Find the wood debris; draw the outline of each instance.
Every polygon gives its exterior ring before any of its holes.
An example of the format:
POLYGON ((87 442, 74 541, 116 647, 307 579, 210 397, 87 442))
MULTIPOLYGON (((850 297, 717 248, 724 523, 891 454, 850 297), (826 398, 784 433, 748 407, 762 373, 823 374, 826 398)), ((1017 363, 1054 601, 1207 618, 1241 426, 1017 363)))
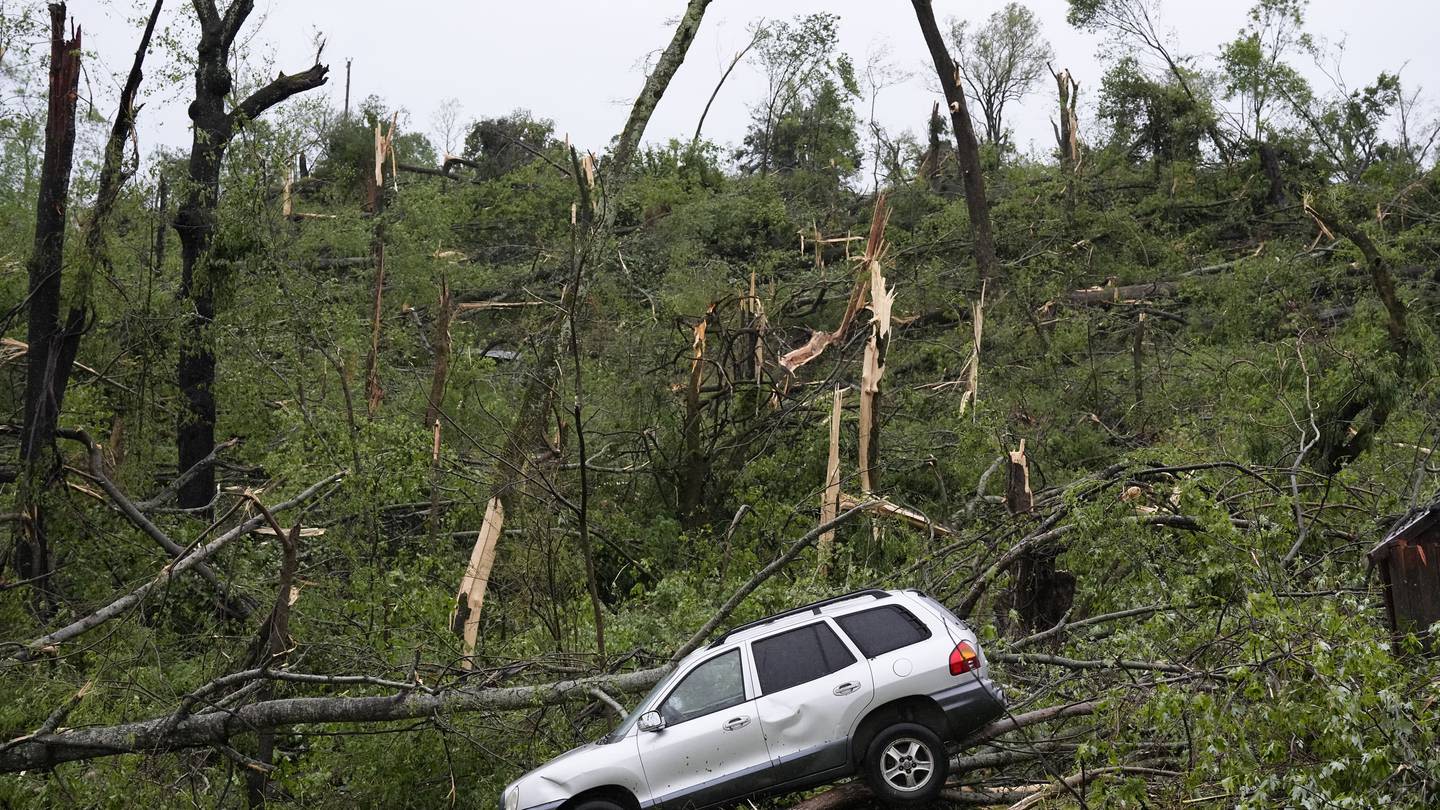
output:
MULTIPOLYGON (((840 508, 840 466, 839 443, 845 388, 838 387, 834 390, 829 435, 829 450, 824 487, 822 491, 820 521, 822 525, 830 523, 838 516, 840 508)), ((822 579, 828 576, 830 561, 832 556, 835 533, 833 529, 822 534, 818 541, 819 575, 822 579)))
POLYGON ((869 276, 869 292, 872 315, 871 333, 865 349, 862 371, 859 425, 859 444, 858 457, 861 486, 864 492, 869 493, 875 490, 873 469, 878 453, 878 401, 891 329, 891 318, 895 293, 888 287, 882 272, 882 264, 887 248, 884 238, 884 232, 890 214, 885 196, 882 191, 877 197, 870 233, 863 262, 869 276))
POLYGON ((839 497, 839 510, 843 512, 857 507, 868 501, 876 501, 866 511, 883 516, 895 518, 918 528, 933 532, 938 536, 950 536, 954 534, 953 530, 943 525, 934 522, 918 511, 904 507, 884 499, 877 499, 872 495, 864 501, 842 493, 839 497))
POLYGON ((461 668, 467 670, 472 668, 471 658, 475 649, 481 610, 496 556, 498 541, 501 535, 505 516, 502 502, 498 496, 490 500, 468 564, 457 594, 455 606, 451 616, 451 630, 462 638, 462 653, 461 668))

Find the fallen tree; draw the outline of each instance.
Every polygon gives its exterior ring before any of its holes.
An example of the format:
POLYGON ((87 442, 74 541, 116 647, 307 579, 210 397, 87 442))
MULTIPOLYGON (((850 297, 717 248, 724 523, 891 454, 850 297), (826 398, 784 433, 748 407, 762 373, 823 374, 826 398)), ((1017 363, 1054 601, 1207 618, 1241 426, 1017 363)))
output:
MULTIPOLYGON (((665 665, 622 674, 606 674, 537 685, 496 688, 465 684, 452 688, 430 688, 413 679, 406 684, 365 676, 309 674, 259 668, 222 676, 188 695, 172 714, 118 725, 56 730, 78 699, 56 710, 37 731, 0 744, 0 773, 49 768, 68 762, 135 753, 155 754, 200 747, 227 746, 230 737, 306 724, 379 723, 461 712, 521 710, 592 695, 595 689, 607 694, 644 692, 668 672, 680 658, 699 647, 751 593, 824 534, 866 512, 873 504, 866 502, 807 532, 736 591, 665 665), (393 687, 393 694, 362 697, 300 697, 261 701, 236 708, 189 714, 190 708, 202 700, 214 706, 221 690, 258 681, 287 681, 314 685, 347 686, 362 684, 393 687)), ((204 547, 166 568, 159 577, 84 619, 20 647, 11 657, 25 662, 129 610, 155 588, 239 536, 267 521, 265 514, 243 522, 204 547)), ((334 476, 272 511, 280 511, 306 498, 334 476)))

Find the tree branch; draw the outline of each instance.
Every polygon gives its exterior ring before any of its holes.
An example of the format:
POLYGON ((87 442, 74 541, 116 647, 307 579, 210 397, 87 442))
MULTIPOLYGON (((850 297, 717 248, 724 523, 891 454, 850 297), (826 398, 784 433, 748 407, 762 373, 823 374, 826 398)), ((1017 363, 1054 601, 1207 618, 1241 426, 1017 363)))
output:
MULTIPOLYGON (((270 108, 295 95, 323 86, 328 80, 328 66, 319 63, 317 53, 317 63, 304 72, 292 75, 280 74, 276 79, 253 93, 241 102, 228 116, 228 123, 231 128, 246 121, 254 120, 270 108)), ((237 0, 237 6, 242 0, 237 0)))
MULTIPOLYGON (((22 644, 4 657, 21 662, 30 661, 40 656, 57 652, 59 646, 130 610, 138 604, 153 590, 167 584, 183 572, 198 565, 236 539, 254 530, 266 522, 262 515, 246 520, 185 556, 165 566, 155 578, 98 610, 40 638, 22 644)), ((279 512, 292 508, 307 501, 321 490, 343 478, 348 473, 341 470, 306 489, 294 498, 275 507, 272 511, 279 512)))

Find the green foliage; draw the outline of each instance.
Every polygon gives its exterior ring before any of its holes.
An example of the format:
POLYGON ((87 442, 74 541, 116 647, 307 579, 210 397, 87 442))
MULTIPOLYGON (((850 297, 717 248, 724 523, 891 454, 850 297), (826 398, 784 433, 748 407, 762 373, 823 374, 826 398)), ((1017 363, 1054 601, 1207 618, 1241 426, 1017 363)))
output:
MULTIPOLYGON (((1033 731, 1056 742, 1049 766, 1071 772, 1146 761, 1182 775, 1128 774, 1089 785, 1090 806, 1434 807, 1440 672, 1415 637, 1390 638, 1364 553, 1393 518, 1436 491, 1424 452, 1436 444, 1434 255, 1440 248, 1440 183, 1386 134, 1402 88, 1394 75, 1329 99, 1314 99, 1280 56, 1304 45, 1300 2, 1263 0, 1222 56, 1226 92, 1253 110, 1245 131, 1277 148, 1286 187, 1319 195, 1376 241, 1410 311, 1415 352, 1403 366, 1393 354, 1365 256, 1318 231, 1302 205, 1269 206, 1258 157, 1208 161, 1209 102, 1127 56, 1112 62, 1095 98, 1107 132, 1091 139, 1078 175, 1045 159, 1011 156, 985 172, 1003 274, 982 284, 969 260, 969 210, 960 197, 911 182, 891 186, 885 276, 897 295, 880 401, 878 493, 935 521, 936 530, 872 516, 840 528, 828 576, 809 550, 742 602, 731 623, 859 586, 922 587, 953 606, 1016 541, 1056 514, 1058 566, 1077 583, 1070 621, 1151 605, 1134 619, 1072 628, 1026 650, 1098 662, 1084 671, 997 660, 999 676, 1024 710, 1098 697, 1094 723, 1033 731), (1024 439, 1041 514, 1011 515, 997 503, 1005 473, 995 460, 1024 439), (1077 302, 1074 290, 1168 282, 1134 299, 1077 302), (1323 447, 1363 433, 1369 441, 1354 458, 1326 468, 1323 447), (1278 112, 1293 94, 1330 134, 1320 138, 1278 112), (983 294, 978 399, 963 396, 983 294), (1281 562, 1298 538, 1297 506, 1307 527, 1297 564, 1281 562), (1114 671, 1115 660, 1161 663, 1168 669, 1114 671)), ((737 589, 815 524, 826 465, 832 388, 851 387, 839 428, 843 492, 858 497, 856 396, 868 313, 814 361, 787 372, 775 360, 842 321, 874 201, 854 188, 859 163, 853 66, 839 50, 836 16, 821 14, 770 24, 755 52, 768 83, 736 166, 726 146, 675 141, 642 149, 624 188, 614 189, 601 160, 597 198, 614 207, 614 231, 591 234, 571 228, 577 186, 551 121, 520 111, 474 124, 457 181, 402 173, 379 221, 360 207, 373 166, 374 127, 394 114, 373 98, 349 121, 306 107, 250 125, 230 149, 219 211, 219 434, 242 439, 225 456, 216 520, 231 525, 245 487, 271 505, 341 468, 346 481, 291 520, 325 532, 303 538, 291 617, 291 670, 478 689, 661 663, 737 589), (552 372, 544 433, 529 443, 482 611, 475 672, 461 673, 449 615, 523 390, 552 372), (452 319, 438 452, 425 417, 435 367, 442 277, 463 309, 452 319), (588 264, 556 372, 537 364, 560 307, 580 255, 588 264), (606 661, 599 659, 579 537, 582 490, 606 623, 606 661), (294 183, 299 222, 281 216, 278 192, 313 132, 322 136, 311 179, 294 183), (696 435, 701 493, 693 515, 681 507, 696 435), (375 339, 376 273, 368 261, 381 223, 386 261, 375 339), (368 414, 366 370, 373 339, 381 403, 368 414), (686 402, 692 369, 699 369, 698 411, 686 402), (583 484, 575 409, 580 409, 586 449, 583 484)), ((173 157, 162 157, 122 195, 77 379, 66 394, 64 420, 101 438, 112 477, 139 499, 173 480, 178 247, 167 221, 181 192, 173 157), (160 175, 170 181, 168 209, 155 210, 160 175)), ((261 609, 245 623, 219 617, 205 583, 189 576, 51 658, 0 674, 0 743, 30 733, 89 682, 66 727, 168 716, 187 693, 241 666, 274 599, 279 545, 252 534, 214 557, 214 568, 261 609)), ((278 734, 276 782, 302 806, 429 805, 486 803, 520 771, 606 730, 611 718, 585 698, 524 712, 438 715, 412 725, 304 725, 278 734)), ((29 587, 0 586, 1 641, 22 642, 95 609, 157 572, 165 555, 71 471, 50 515, 62 598, 53 617, 37 614, 29 587)), ((230 758, 201 749, 181 755, 117 757, 0 779, 0 806, 238 804, 244 785, 230 758)), ((0 121, 0 295, 7 311, 24 300, 39 136, 34 116, 5 109, 0 121)), ((1015 571, 998 571, 970 616, 994 654, 1012 651, 1019 635, 1015 571)), ((1071 0, 1071 23, 1145 40, 1144 2, 1071 0)), ((154 522, 184 545, 213 536, 210 515, 155 510, 154 522)), ((275 684, 276 698, 389 694, 383 687, 275 684)), ((16 423, 25 369, 0 364, 0 404, 16 423)), ((434 149, 401 122, 398 162, 434 166, 434 149)), ((919 154, 896 149, 893 176, 914 177, 919 154)), ((1054 774, 1027 761, 1005 776, 1039 783, 1054 774)), ((77 169, 76 198, 93 196, 93 164, 77 169)), ((23 307, 0 325, 9 339, 23 338, 23 307)), ((72 443, 61 444, 70 471, 87 464, 72 443)), ((1 521, 0 552, 16 537, 1 521)))
POLYGON ((478 177, 488 180, 501 177, 537 159, 536 153, 556 152, 558 145, 554 137, 554 122, 547 119, 535 119, 528 110, 517 110, 504 117, 482 119, 472 126, 465 140, 464 157, 479 164, 478 177))
POLYGON ((861 158, 853 101, 860 94, 850 57, 838 51, 838 15, 819 13, 770 23, 759 34, 753 57, 767 77, 767 96, 752 108, 752 124, 736 157, 745 171, 763 175, 775 172, 784 175, 808 174, 817 178, 815 183, 801 183, 801 196, 820 202, 834 195, 834 187, 857 172, 861 158), (829 177, 828 184, 818 178, 829 177))
POLYGON ((1101 82, 1099 112, 1101 119, 1108 125, 1112 145, 1135 160, 1150 158, 1159 163, 1196 160, 1200 154, 1200 143, 1213 116, 1210 110, 1198 104, 1175 82, 1153 79, 1144 72, 1135 58, 1126 56, 1108 70, 1101 82))

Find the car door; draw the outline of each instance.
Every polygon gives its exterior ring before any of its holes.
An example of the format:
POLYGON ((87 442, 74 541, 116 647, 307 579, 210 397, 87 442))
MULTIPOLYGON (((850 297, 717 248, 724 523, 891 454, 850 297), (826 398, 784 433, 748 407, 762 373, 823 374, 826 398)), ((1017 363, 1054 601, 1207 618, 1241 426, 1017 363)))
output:
POLYGON ((870 669, 826 619, 751 642, 751 652, 760 694, 755 703, 774 766, 772 776, 776 785, 845 768, 848 763, 848 735, 871 700, 873 689, 870 669))
POLYGON ((846 637, 869 663, 874 680, 875 700, 882 704, 917 692, 913 677, 924 678, 947 666, 951 645, 942 644, 937 648, 921 644, 932 637, 931 629, 908 608, 892 603, 833 617, 835 622, 846 637))
POLYGON ((698 808, 732 799, 752 791, 753 780, 770 766, 770 757, 754 705, 753 688, 748 690, 741 649, 735 648, 702 661, 683 676, 656 706, 665 723, 658 731, 638 731, 638 751, 653 802, 667 808, 698 808))

